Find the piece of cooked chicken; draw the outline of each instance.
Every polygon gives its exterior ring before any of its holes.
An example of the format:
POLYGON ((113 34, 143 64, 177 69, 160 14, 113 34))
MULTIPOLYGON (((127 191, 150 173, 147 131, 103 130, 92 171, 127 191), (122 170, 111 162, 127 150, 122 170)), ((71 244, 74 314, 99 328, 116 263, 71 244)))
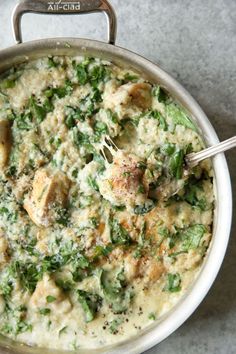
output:
POLYGON ((149 108, 152 102, 151 89, 151 85, 147 83, 141 82, 143 83, 128 83, 121 86, 117 89, 110 92, 106 92, 104 96, 104 104, 105 108, 109 109, 113 109, 118 106, 134 105, 142 110, 149 108))
POLYGON ((56 216, 56 208, 61 207, 65 207, 70 186, 70 182, 66 175, 61 172, 52 173, 49 169, 41 169, 36 171, 33 182, 33 187, 31 195, 27 197, 24 203, 24 207, 27 212, 32 220, 36 225, 41 226, 47 227, 55 220, 56 216))
POLYGON ((72 307, 70 300, 66 297, 62 290, 57 286, 54 280, 50 278, 49 274, 45 274, 42 280, 38 282, 35 290, 30 299, 29 303, 30 307, 38 309, 46 306, 50 308, 56 312, 61 314, 66 313, 70 311, 72 307), (56 300, 49 303, 48 300, 48 296, 56 300))
POLYGON ((143 204, 147 198, 147 191, 143 183, 143 179, 144 173, 143 169, 139 165, 140 159, 136 156, 132 154, 128 154, 119 150, 114 153, 113 159, 113 163, 107 165, 107 168, 102 178, 98 182, 100 192, 103 197, 108 200, 115 205, 120 205, 133 206, 143 204))
POLYGON ((143 278, 145 284, 153 283, 159 279, 165 271, 165 269, 162 263, 151 257, 134 258, 133 254, 128 254, 128 255, 124 257, 124 266, 126 277, 129 281, 131 281, 136 278, 143 278))
POLYGON ((10 152, 11 144, 11 130, 10 123, 9 121, 5 119, 1 119, 0 122, 0 168, 4 168, 7 164, 10 152))
POLYGON ((8 244, 6 238, 5 239, 3 231, 4 230, 0 229, 0 268, 1 268, 7 263, 9 256, 7 254, 8 244))

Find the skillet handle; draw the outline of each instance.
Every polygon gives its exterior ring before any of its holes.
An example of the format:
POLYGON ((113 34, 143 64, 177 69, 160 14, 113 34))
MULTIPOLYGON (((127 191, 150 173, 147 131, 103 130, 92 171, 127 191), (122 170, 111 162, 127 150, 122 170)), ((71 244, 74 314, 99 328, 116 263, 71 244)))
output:
POLYGON ((105 12, 108 22, 108 42, 115 45, 117 23, 116 19, 116 15, 113 8, 107 0, 43 0, 24 0, 19 2, 16 6, 13 11, 12 18, 12 25, 14 38, 17 44, 22 43, 21 22, 21 18, 25 13, 48 14, 85 14, 99 12, 105 12))

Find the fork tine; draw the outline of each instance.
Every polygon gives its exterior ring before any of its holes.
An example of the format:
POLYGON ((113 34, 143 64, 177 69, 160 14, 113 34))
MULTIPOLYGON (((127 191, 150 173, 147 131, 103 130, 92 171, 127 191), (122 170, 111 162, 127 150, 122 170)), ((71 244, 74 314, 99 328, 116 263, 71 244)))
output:
POLYGON ((112 146, 112 148, 116 150, 117 152, 119 149, 115 143, 111 138, 110 136, 106 136, 105 139, 106 142, 112 146))
POLYGON ((108 162, 108 160, 104 151, 103 146, 100 150, 100 152, 105 161, 108 162))

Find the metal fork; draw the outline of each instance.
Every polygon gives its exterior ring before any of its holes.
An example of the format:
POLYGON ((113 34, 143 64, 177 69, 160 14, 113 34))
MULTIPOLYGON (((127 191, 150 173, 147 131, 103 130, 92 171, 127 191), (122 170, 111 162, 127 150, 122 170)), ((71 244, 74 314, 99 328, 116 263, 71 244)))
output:
POLYGON ((223 152, 232 148, 236 147, 236 136, 234 136, 222 142, 205 149, 199 152, 195 153, 191 153, 185 156, 186 169, 190 168, 189 169, 195 166, 201 161, 205 159, 213 156, 219 153, 223 152))

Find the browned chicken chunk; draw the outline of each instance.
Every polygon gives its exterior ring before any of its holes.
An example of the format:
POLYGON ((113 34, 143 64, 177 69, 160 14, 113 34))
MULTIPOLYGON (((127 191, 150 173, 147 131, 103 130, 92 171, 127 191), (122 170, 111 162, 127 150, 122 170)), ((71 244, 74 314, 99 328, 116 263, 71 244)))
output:
POLYGON ((8 120, 3 119, 1 120, 0 121, 0 168, 4 168, 7 164, 10 152, 11 144, 11 131, 10 124, 8 120))
POLYGON ((7 254, 8 244, 6 238, 5 239, 3 231, 4 230, 0 229, 0 268, 1 268, 7 263, 8 259, 9 258, 7 254))
POLYGON ((143 179, 144 171, 139 166, 140 159, 139 159, 134 155, 124 153, 126 152, 118 151, 114 154, 113 163, 108 166, 106 171, 103 177, 99 182, 99 189, 104 198, 108 200, 115 205, 119 205, 123 204, 128 205, 134 205, 143 203, 146 199, 147 196, 147 192, 143 183, 143 179))
POLYGON ((113 109, 118 106, 128 106, 132 105, 144 110, 150 107, 152 98, 151 95, 151 85, 144 83, 129 83, 119 87, 118 89, 113 92, 107 94, 107 100, 105 94, 105 107, 108 108, 113 109))
POLYGON ((31 195, 27 197, 24 203, 24 207, 28 213, 33 222, 37 225, 46 227, 50 225, 54 220, 56 216, 56 209, 59 207, 65 207, 70 184, 68 179, 63 173, 59 172, 52 174, 51 175, 50 170, 44 169, 39 169, 35 174, 33 182, 33 187, 31 195))

